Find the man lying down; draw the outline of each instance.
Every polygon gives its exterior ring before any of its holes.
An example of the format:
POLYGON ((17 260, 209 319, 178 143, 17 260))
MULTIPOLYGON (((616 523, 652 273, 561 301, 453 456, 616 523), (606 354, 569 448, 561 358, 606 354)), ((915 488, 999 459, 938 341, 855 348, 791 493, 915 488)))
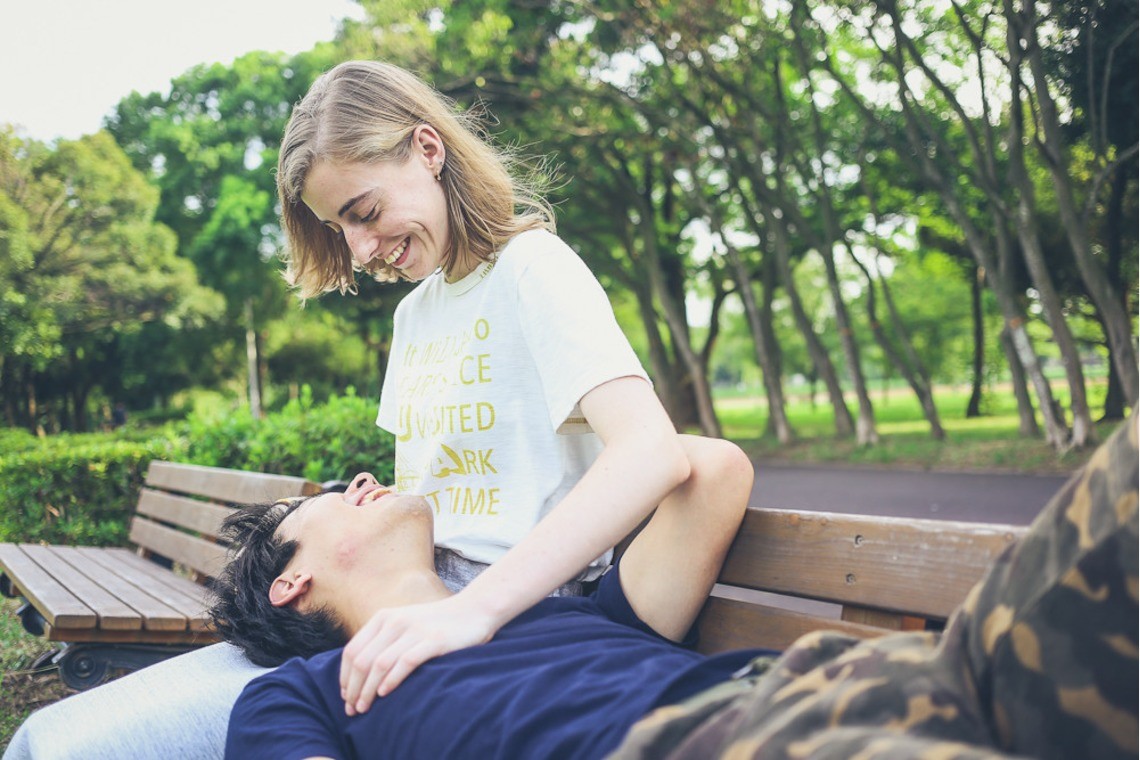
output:
POLYGON ((222 578, 215 615, 223 634, 259 663, 289 662, 248 684, 231 715, 226 755, 238 758, 364 757, 491 758, 824 757, 828 758, 1137 757, 1137 426, 1133 417, 1049 503, 1023 540, 1006 552, 971 592, 942 633, 895 633, 866 642, 827 632, 807 635, 781 655, 749 650, 707 657, 694 653, 691 627, 741 515, 677 514, 662 506, 590 597, 545 599, 501 629, 489 643, 429 660, 366 711, 349 718, 339 689, 341 646, 378 609, 436 599, 449 593, 433 571, 432 512, 421 498, 388 492, 369 478, 344 494, 327 494, 292 504, 248 508, 228 519, 229 535, 243 547, 222 578))

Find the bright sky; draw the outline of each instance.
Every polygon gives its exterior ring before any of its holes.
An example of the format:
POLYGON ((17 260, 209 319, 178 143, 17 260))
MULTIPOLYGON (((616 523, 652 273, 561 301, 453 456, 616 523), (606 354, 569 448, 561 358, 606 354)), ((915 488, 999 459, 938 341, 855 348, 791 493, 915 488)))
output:
POLYGON ((254 49, 298 53, 334 36, 338 21, 346 16, 361 17, 360 7, 350 0, 79 0, 0 0, 0 123, 16 124, 22 135, 48 141, 59 137, 71 139, 99 130, 103 117, 129 92, 167 91, 170 79, 199 63, 228 63, 254 49))

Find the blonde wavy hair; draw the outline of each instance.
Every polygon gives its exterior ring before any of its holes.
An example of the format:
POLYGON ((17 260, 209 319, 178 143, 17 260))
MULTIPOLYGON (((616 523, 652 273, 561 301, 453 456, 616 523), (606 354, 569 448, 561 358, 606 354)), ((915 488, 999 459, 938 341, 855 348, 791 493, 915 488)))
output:
POLYGON ((287 245, 284 254, 286 278, 304 300, 331 290, 355 293, 355 272, 364 270, 379 281, 394 281, 402 275, 377 257, 365 270, 356 263, 343 237, 322 224, 300 198, 309 173, 318 160, 340 163, 370 163, 407 160, 411 154, 413 132, 419 125, 428 124, 438 132, 446 149, 446 164, 441 179, 446 198, 451 244, 441 265, 447 273, 462 256, 488 261, 509 239, 523 231, 536 228, 554 229, 554 212, 538 191, 538 171, 522 172, 524 166, 505 149, 494 145, 473 113, 460 111, 454 102, 411 73, 395 65, 372 61, 350 61, 338 65, 318 78, 292 112, 281 145, 276 179, 287 245))

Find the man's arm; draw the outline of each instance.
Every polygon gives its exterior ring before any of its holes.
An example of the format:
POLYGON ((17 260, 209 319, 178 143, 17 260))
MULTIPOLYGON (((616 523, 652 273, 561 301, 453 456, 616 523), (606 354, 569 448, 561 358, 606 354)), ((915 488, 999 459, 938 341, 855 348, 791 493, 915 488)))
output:
POLYGON ((753 467, 746 455, 734 444, 723 440, 682 436, 681 441, 691 464, 691 476, 661 503, 645 527, 633 540, 621 559, 621 583, 626 596, 637 615, 661 635, 676 641, 681 640, 692 625, 720 571, 726 554, 743 518, 753 481, 753 467))

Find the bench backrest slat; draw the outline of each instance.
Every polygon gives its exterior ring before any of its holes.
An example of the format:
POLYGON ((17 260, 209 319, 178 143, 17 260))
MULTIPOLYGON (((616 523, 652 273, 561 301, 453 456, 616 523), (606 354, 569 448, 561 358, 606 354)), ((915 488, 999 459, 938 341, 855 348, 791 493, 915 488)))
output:
POLYGON ((836 631, 862 637, 871 637, 883 634, 882 629, 741 600, 712 596, 706 603, 699 620, 699 651, 709 654, 735 649, 763 647, 782 651, 801 636, 812 631, 822 629, 836 631))
POLYGON ((130 541, 153 552, 185 566, 207 577, 215 577, 224 565, 226 552, 225 547, 148 520, 137 518, 131 522, 130 541))
POLYGON ((788 510, 750 509, 731 548, 719 581, 724 584, 942 620, 957 606, 1001 550, 1026 530, 1019 526, 861 516, 788 510))
POLYGON ((141 491, 136 513, 149 517, 211 537, 217 536, 223 519, 233 511, 231 507, 209 502, 201 501, 144 487, 141 491))
POLYGON ((158 461, 151 461, 145 481, 150 487, 203 497, 223 503, 234 504, 244 504, 271 501, 281 498, 314 494, 319 490, 319 486, 303 478, 297 477, 240 471, 196 465, 190 465, 158 461))
POLYGON ((233 505, 271 501, 282 498, 310 495, 319 492, 320 486, 302 478, 158 461, 153 461, 148 468, 145 487, 141 489, 138 505, 130 529, 130 540, 150 555, 157 555, 187 567, 204 577, 213 577, 224 564, 225 548, 215 542, 222 520, 233 510, 233 505))

